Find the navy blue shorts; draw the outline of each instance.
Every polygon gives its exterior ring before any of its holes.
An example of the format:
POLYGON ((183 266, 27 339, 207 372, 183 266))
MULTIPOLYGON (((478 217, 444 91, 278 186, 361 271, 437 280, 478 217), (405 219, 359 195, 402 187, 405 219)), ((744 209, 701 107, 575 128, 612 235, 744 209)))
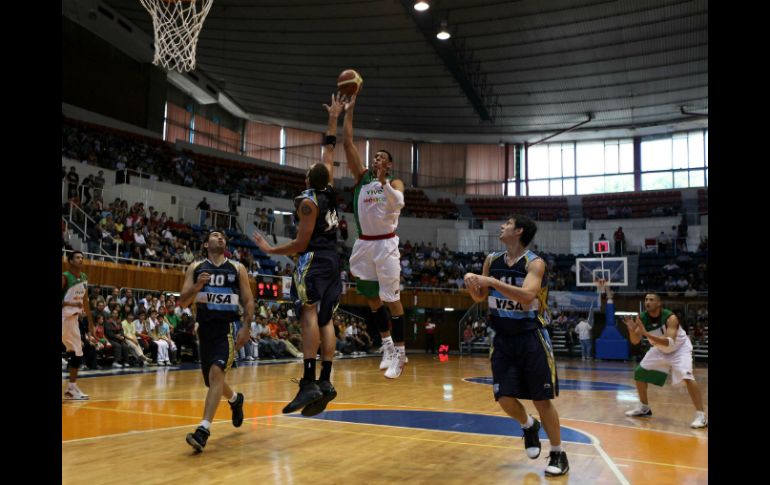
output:
POLYGON ((234 360, 235 352, 235 327, 233 322, 204 322, 199 325, 198 331, 201 368, 203 374, 205 385, 209 388, 209 373, 212 365, 219 366, 225 373, 229 370, 234 360))
POLYGON ((341 270, 339 257, 335 251, 313 251, 304 254, 299 258, 297 266, 294 272, 292 281, 291 294, 297 308, 297 315, 301 314, 303 305, 318 304, 318 325, 323 326, 328 324, 339 303, 342 292, 341 270))
POLYGON ((496 401, 505 396, 514 398, 540 401, 554 399, 558 394, 558 381, 551 341, 545 329, 541 328, 515 335, 506 335, 496 334, 493 341, 493 349, 491 357, 491 362, 493 377, 493 393, 496 401))

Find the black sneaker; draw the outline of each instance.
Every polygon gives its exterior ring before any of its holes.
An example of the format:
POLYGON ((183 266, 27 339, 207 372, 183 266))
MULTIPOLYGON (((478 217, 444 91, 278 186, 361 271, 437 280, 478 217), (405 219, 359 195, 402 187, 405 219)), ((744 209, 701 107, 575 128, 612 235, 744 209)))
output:
POLYGON ((187 443, 194 448, 197 452, 201 452, 205 446, 208 439, 210 435, 210 431, 200 425, 193 433, 188 433, 186 437, 187 443))
POLYGON ((321 390, 323 394, 322 398, 310 404, 303 408, 301 414, 304 416, 314 416, 324 411, 329 402, 336 398, 337 392, 333 386, 329 381, 316 381, 320 390, 321 390))
POLYGON ((541 449, 541 445, 538 433, 541 428, 540 422, 536 419, 533 418, 534 424, 526 430, 522 428, 525 450, 530 459, 535 459, 539 457, 541 449))
POLYGON ((545 476, 560 476, 566 474, 569 470, 569 465, 566 452, 562 451, 561 452, 551 451, 549 457, 549 461, 545 471, 545 476))
POLYGON ((231 408, 232 414, 232 423, 234 427, 240 427, 242 423, 244 418, 243 411, 244 395, 241 393, 237 393, 237 397, 235 403, 229 403, 231 408))
POLYGON ((307 380, 303 378, 299 381, 293 380, 294 382, 298 382, 300 388, 297 394, 293 400, 283 408, 282 413, 286 414, 294 412, 322 398, 324 395, 314 380, 307 380))

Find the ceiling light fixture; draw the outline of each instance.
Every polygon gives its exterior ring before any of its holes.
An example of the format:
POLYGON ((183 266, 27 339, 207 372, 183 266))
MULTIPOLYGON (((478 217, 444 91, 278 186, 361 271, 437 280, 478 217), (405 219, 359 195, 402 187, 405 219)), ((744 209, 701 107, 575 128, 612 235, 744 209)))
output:
POLYGON ((419 1, 415 1, 414 8, 416 10, 421 12, 424 11, 428 10, 430 7, 429 3, 423 0, 417 0, 419 1))
POLYGON ((437 33, 436 37, 441 40, 445 40, 450 39, 451 35, 447 29, 447 25, 446 21, 441 21, 441 30, 437 33))

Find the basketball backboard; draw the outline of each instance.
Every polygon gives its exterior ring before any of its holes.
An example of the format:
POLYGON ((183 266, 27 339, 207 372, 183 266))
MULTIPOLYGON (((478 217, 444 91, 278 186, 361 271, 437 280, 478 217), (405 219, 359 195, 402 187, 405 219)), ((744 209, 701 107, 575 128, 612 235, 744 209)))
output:
POLYGON ((596 280, 603 279, 608 282, 607 286, 628 286, 627 257, 608 257, 604 258, 576 258, 576 286, 596 286, 596 280))

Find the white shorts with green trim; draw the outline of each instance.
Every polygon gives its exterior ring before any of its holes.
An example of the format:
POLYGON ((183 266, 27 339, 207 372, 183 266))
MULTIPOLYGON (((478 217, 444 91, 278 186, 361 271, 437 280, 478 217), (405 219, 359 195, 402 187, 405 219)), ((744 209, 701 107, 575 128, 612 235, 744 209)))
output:
POLYGON ((398 247, 399 239, 397 236, 388 239, 378 240, 364 240, 358 239, 354 244, 350 261, 350 270, 353 276, 361 280, 378 282, 379 286, 378 296, 384 302, 394 302, 400 300, 400 255, 398 247))
POLYGON ((78 315, 62 316, 62 340, 68 352, 74 352, 76 356, 83 356, 82 343, 81 336, 79 328, 78 315))
POLYGON ((647 382, 662 386, 665 381, 665 376, 671 374, 671 382, 673 386, 685 380, 694 380, 693 369, 692 344, 688 345, 684 345, 677 351, 671 354, 665 354, 653 346, 647 353, 637 368, 635 375, 636 380, 647 382), (654 377, 656 373, 665 375, 660 377, 662 381, 654 377))

